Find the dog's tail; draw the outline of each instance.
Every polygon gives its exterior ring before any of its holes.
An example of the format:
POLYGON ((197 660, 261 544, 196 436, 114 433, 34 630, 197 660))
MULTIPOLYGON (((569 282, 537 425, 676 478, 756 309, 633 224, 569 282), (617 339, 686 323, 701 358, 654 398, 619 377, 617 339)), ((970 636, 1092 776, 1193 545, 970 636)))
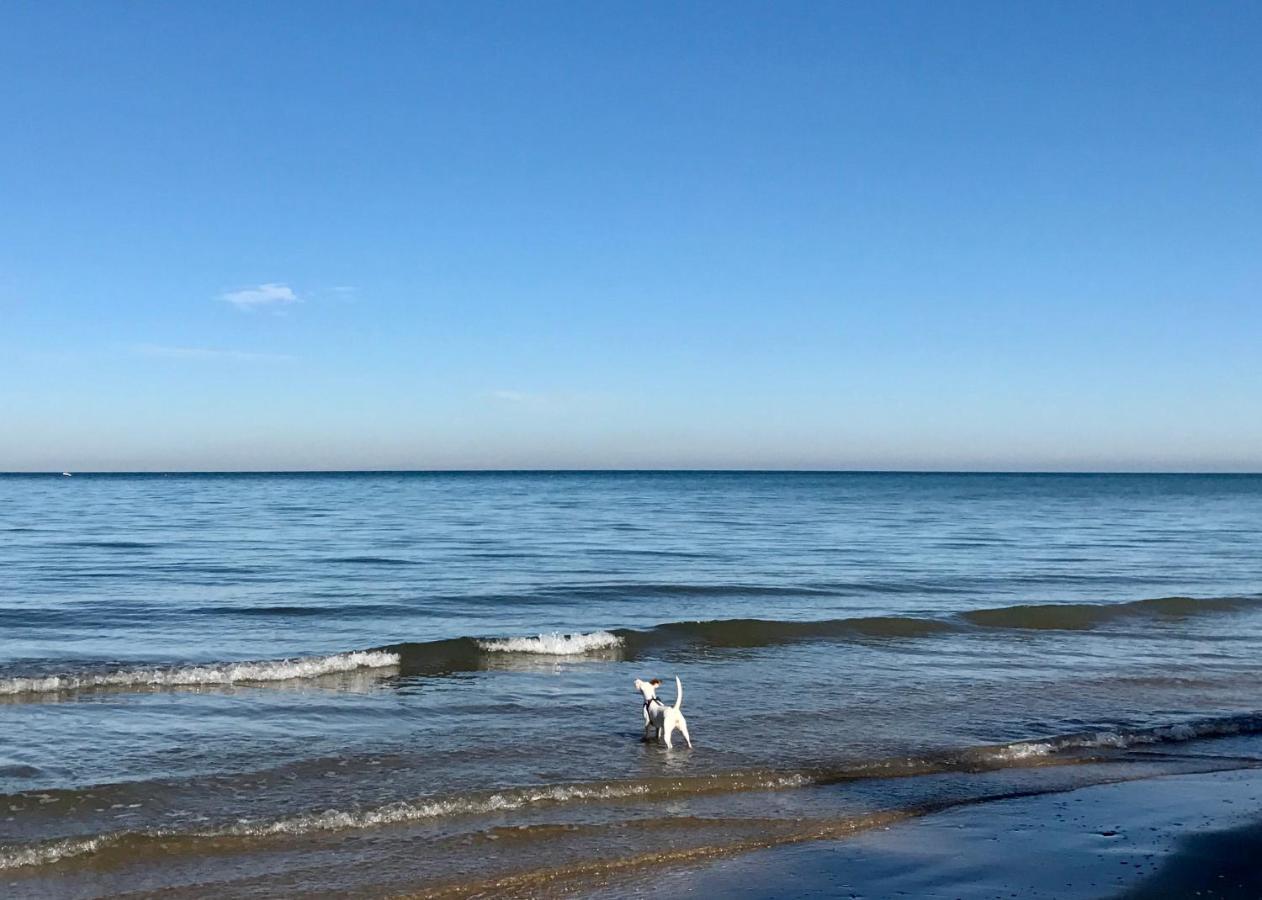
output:
POLYGON ((682 705, 683 693, 682 684, 678 676, 675 677, 677 688, 677 693, 674 705, 674 710, 678 711, 682 705))

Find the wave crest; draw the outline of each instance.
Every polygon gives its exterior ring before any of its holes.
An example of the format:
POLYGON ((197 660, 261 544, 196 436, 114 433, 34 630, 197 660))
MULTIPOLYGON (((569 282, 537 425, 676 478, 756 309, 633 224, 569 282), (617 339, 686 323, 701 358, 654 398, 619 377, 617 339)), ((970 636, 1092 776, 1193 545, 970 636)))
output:
POLYGON ((240 683, 282 682, 362 669, 397 667, 402 676, 433 676, 520 666, 531 657, 572 657, 603 652, 602 658, 627 661, 715 649, 744 649, 812 641, 847 641, 922 640, 938 635, 965 634, 980 628, 1085 631, 1122 619, 1165 621, 1207 614, 1235 613, 1262 608, 1262 595, 1211 598, 1165 597, 1118 603, 1037 604, 945 612, 934 615, 885 615, 819 620, 727 619, 667 622, 641 629, 620 628, 582 633, 543 633, 532 636, 494 637, 461 637, 402 643, 320 657, 304 657, 271 661, 89 671, 82 673, 0 677, 0 697, 22 702, 28 697, 101 688, 130 688, 229 685, 240 683))
POLYGON ((398 666, 400 659, 397 653, 379 650, 343 653, 316 657, 301 657, 278 660, 223 663, 199 666, 181 666, 123 669, 119 670, 7 678, 0 681, 0 695, 55 693, 117 687, 173 687, 285 681, 310 678, 367 668, 381 668, 398 666))
POLYGON ((49 865, 71 857, 97 853, 116 840, 109 834, 83 838, 70 838, 32 845, 0 848, 0 871, 8 869, 35 866, 49 865))
POLYGON ((581 655, 592 651, 609 649, 622 646, 623 638, 606 630, 590 633, 561 634, 557 632, 528 637, 495 638, 476 641, 482 651, 504 653, 521 653, 560 656, 581 655))
POLYGON ((1116 603, 1028 604, 963 612, 960 618, 976 626, 1035 630, 1085 630, 1117 619, 1129 617, 1160 617, 1179 618, 1209 613, 1234 612, 1257 606, 1257 598, 1246 597, 1196 598, 1174 596, 1116 603))
POLYGON ((994 751, 998 759, 1015 761, 1077 750, 1108 749, 1124 750, 1132 747, 1168 743, 1178 743, 1205 738, 1262 733, 1262 714, 1242 714, 1242 715, 1204 719, 1145 728, 1090 731, 1041 740, 1022 741, 996 747, 994 751))

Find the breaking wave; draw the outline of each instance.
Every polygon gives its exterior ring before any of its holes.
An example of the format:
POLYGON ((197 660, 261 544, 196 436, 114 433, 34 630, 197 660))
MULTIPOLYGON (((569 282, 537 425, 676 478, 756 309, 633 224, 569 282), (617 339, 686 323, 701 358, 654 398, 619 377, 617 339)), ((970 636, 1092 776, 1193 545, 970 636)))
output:
POLYGON ((514 657, 583 657, 630 661, 668 653, 676 655, 708 650, 754 648, 809 641, 858 641, 927 639, 936 635, 965 634, 982 629, 1083 631, 1124 619, 1158 621, 1262 609, 1262 595, 1214 598, 1166 597, 1119 603, 1032 604, 945 613, 935 616, 872 616, 817 620, 730 619, 669 622, 643 629, 622 628, 581 633, 544 633, 526 636, 465 637, 396 644, 328 656, 200 665, 109 669, 49 675, 16 675, 0 679, 0 698, 12 700, 37 699, 42 695, 108 688, 114 689, 226 685, 291 681, 362 669, 393 667, 403 676, 430 676, 512 667, 514 657))
POLYGON ((299 835, 327 831, 368 828, 441 817, 483 815, 532 807, 633 799, 638 797, 654 799, 714 793, 781 790, 811 783, 811 777, 798 773, 733 773, 728 775, 696 776, 691 778, 561 784, 507 790, 491 793, 397 802, 369 809, 348 811, 330 810, 262 823, 242 822, 210 835, 252 836, 299 835))
POLYGON ((0 870, 53 864, 64 859, 95 853, 107 846, 117 842, 119 838, 113 835, 101 835, 85 838, 70 838, 26 846, 0 848, 0 870))
POLYGON ((1212 718, 1138 729, 1108 729, 1071 734, 1042 740, 1014 742, 1001 747, 1005 758, 1016 760, 1048 756, 1069 751, 1099 749, 1124 749, 1147 745, 1184 742, 1204 738, 1262 733, 1262 714, 1247 714, 1236 716, 1212 718))
POLYGON ((609 649, 623 645, 623 640, 620 636, 604 631, 590 633, 563 634, 559 633, 543 634, 533 637, 518 637, 489 639, 476 641, 478 645, 483 651, 506 653, 523 653, 560 656, 579 655, 592 651, 609 649))
POLYGON ((286 681, 311 678, 369 668, 397 667, 400 657, 395 653, 382 650, 343 653, 327 656, 189 666, 131 668, 103 671, 6 678, 0 681, 0 695, 44 694, 90 690, 100 688, 209 686, 286 681))
POLYGON ((665 653, 677 654, 707 650, 756 648, 808 641, 862 641, 923 639, 938 635, 965 634, 981 629, 1038 629, 1087 630, 1123 618, 1158 620, 1262 608, 1262 596, 1199 599, 1184 597, 1158 598, 1125 603, 1025 605, 924 616, 886 615, 803 621, 752 619, 730 619, 670 622, 643 629, 620 628, 581 634, 542 634, 536 636, 469 638, 403 643, 382 648, 399 654, 402 675, 434 675, 505 667, 495 656, 514 653, 559 656, 577 656, 600 653, 600 658, 632 661, 665 653))

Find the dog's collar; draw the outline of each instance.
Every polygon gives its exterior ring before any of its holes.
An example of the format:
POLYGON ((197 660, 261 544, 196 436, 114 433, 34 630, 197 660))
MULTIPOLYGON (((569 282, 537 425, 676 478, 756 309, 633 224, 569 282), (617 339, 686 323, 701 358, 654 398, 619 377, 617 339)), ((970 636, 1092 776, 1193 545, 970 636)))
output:
POLYGON ((645 705, 646 710, 655 702, 665 705, 658 697, 653 697, 646 700, 644 705, 645 705))

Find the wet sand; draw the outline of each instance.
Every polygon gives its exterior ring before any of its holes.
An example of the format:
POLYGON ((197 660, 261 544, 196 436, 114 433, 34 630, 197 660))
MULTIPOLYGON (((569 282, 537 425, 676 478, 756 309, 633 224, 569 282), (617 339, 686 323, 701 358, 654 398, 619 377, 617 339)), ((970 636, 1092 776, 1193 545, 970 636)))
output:
POLYGON ((958 808, 839 841, 786 846, 721 861, 707 866, 658 873, 651 881, 610 886, 590 896, 606 898, 649 895, 754 898, 826 897, 883 898, 1087 898, 1120 897, 1149 899, 1188 897, 1255 898, 1262 896, 1262 867, 1255 863, 1262 848, 1262 769, 1163 777, 958 808))

